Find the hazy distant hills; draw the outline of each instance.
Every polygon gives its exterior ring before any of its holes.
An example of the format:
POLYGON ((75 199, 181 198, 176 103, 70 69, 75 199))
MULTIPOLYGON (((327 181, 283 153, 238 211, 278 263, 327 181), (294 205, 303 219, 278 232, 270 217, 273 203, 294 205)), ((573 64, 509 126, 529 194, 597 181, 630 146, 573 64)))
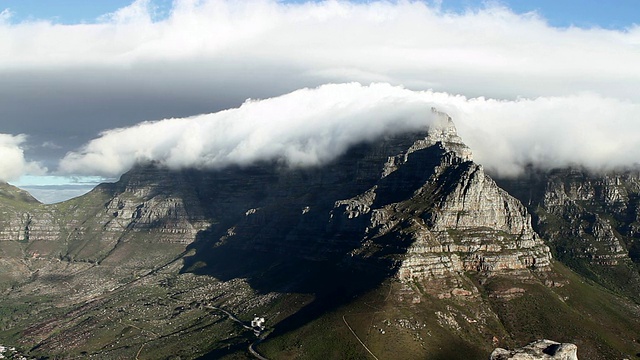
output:
POLYGON ((114 184, 103 184, 82 197, 54 205, 41 205, 27 194, 6 184, 0 187, 0 283, 3 293, 0 308, 0 343, 13 345, 34 357, 132 359, 252 358, 249 346, 269 359, 337 359, 352 358, 455 359, 487 358, 495 347, 516 347, 543 338, 576 344, 580 359, 631 358, 640 352, 639 262, 640 176, 632 172, 595 175, 576 170, 531 173, 521 179, 499 180, 500 188, 472 159, 471 150, 460 140, 450 119, 441 114, 440 126, 359 144, 328 164, 312 167, 292 168, 276 161, 211 170, 170 171, 150 164, 137 166, 114 184), (266 319, 266 329, 257 336, 245 327, 256 314, 266 319))

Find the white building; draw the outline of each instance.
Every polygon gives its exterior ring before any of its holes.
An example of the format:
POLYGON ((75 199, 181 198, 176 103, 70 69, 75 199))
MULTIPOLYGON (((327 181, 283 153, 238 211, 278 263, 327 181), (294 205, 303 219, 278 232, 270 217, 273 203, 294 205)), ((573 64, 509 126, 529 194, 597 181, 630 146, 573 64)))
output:
POLYGON ((259 329, 260 331, 264 330, 265 326, 265 321, 264 317, 254 317, 254 318, 251 322, 251 327, 255 329, 259 329))

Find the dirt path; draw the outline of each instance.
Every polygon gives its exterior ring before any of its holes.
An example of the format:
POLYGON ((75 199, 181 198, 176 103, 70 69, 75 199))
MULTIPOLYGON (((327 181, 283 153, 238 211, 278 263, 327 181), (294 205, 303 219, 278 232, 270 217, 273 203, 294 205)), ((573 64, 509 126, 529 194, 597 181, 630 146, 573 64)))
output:
POLYGON ((342 317, 345 324, 354 336, 358 341, 364 348, 374 359, 379 360, 370 350, 361 340, 355 332, 348 323, 345 317, 345 315, 342 316, 342 317))

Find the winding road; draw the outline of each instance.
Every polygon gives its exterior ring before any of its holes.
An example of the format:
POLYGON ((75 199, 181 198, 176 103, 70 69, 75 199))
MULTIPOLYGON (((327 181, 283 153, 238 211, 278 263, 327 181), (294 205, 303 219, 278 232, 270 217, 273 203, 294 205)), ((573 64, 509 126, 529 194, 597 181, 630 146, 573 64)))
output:
MULTIPOLYGON (((248 330, 254 330, 252 327, 247 325, 233 314, 226 310, 212 305, 209 305, 204 308, 220 311, 224 313, 232 320, 240 324, 244 328, 248 330)), ((268 359, 259 354, 253 347, 258 344, 262 341, 262 338, 258 338, 258 339, 250 344, 248 348, 249 352, 256 358, 260 360, 268 360, 268 359)))

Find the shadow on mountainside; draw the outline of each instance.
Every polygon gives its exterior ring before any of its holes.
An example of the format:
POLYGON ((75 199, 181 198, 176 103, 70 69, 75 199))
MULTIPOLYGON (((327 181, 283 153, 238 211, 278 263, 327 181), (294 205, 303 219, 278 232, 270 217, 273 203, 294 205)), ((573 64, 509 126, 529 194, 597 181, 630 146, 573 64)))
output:
MULTIPOLYGON (((356 147, 334 162, 321 168, 296 169, 252 168, 251 173, 262 180, 258 186, 241 187, 242 176, 238 176, 236 191, 225 195, 243 199, 243 206, 226 209, 219 208, 212 202, 211 218, 215 220, 213 225, 198 234, 196 240, 187 248, 194 254, 184 258, 183 272, 212 276, 223 281, 239 278, 245 279, 254 290, 263 294, 272 292, 310 294, 314 296, 314 301, 277 325, 275 335, 295 329, 329 311, 378 286, 397 271, 398 260, 412 244, 398 232, 392 231, 376 239, 377 246, 363 246, 371 220, 371 211, 350 217, 345 214, 346 205, 337 206, 336 202, 356 197, 376 186, 375 208, 411 199, 415 191, 426 183, 439 163, 444 149, 436 146, 411 154, 406 163, 388 176, 381 179, 382 168, 389 157, 400 153, 414 141, 410 138, 393 147, 384 147, 367 144, 356 147)), ((225 203, 231 203, 230 199, 222 199, 220 194, 205 195, 212 187, 202 187, 197 190, 209 198, 215 197, 225 203)), ((222 188, 236 187, 222 184, 222 188)), ((247 169, 240 171, 246 175, 247 169)))

